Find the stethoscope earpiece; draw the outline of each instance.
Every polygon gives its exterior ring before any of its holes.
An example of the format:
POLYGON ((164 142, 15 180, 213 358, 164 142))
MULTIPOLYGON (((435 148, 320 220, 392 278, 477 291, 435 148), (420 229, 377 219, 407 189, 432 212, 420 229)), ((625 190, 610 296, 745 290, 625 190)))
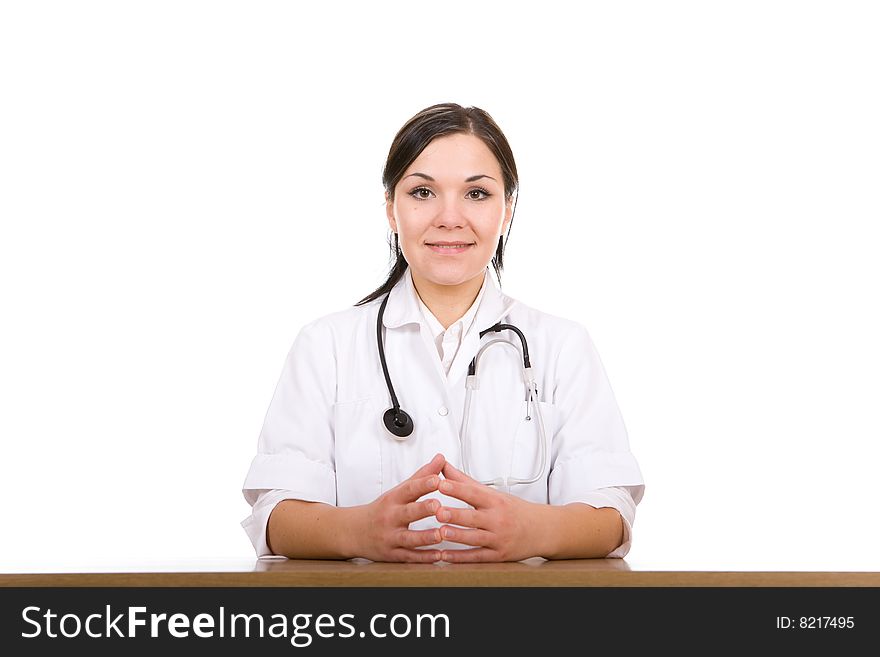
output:
POLYGON ((392 435, 395 440, 402 441, 407 439, 412 433, 414 429, 414 423, 408 414, 401 409, 390 408, 383 414, 383 421, 387 429, 392 435))

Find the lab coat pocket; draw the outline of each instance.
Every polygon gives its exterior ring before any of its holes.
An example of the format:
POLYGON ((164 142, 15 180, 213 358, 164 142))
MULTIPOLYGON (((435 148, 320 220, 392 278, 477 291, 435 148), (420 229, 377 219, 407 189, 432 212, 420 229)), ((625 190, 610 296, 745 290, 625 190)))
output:
POLYGON ((335 453, 337 500, 338 506, 352 506, 370 503, 382 493, 382 443, 384 427, 382 426, 380 414, 375 408, 370 397, 358 400, 338 403, 334 407, 335 435, 335 453))
POLYGON ((548 477, 551 465, 552 442, 555 431, 556 410, 554 405, 545 402, 529 403, 523 401, 514 440, 514 449, 510 472, 513 479, 528 480, 541 475, 533 484, 517 484, 511 487, 510 492, 522 498, 541 503, 548 503, 548 477), (541 428, 542 423, 545 439, 542 439, 541 428))

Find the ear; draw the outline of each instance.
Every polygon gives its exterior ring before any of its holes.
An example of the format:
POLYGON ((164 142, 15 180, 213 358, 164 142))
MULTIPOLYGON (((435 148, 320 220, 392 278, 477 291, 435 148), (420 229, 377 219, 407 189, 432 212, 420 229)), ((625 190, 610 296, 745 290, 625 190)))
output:
POLYGON ((394 216, 394 202, 390 197, 387 191, 385 192, 386 214, 391 229, 393 233, 398 233, 396 218, 394 216))
POLYGON ((501 235, 506 234, 509 225, 512 219, 513 209, 513 196, 505 203, 505 213, 501 231, 501 235))

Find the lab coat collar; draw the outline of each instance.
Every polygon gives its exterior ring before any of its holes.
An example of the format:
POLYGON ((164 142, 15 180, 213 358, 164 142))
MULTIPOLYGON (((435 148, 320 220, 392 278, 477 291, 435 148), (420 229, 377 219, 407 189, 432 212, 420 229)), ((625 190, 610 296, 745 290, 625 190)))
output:
MULTIPOLYGON (((419 324, 422 317, 421 309, 418 304, 417 294, 411 276, 411 270, 407 268, 400 280, 391 289, 383 318, 383 323, 386 328, 397 328, 407 324, 419 324)), ((477 329, 481 331, 497 323, 505 316, 517 302, 501 292, 490 275, 487 267, 484 274, 482 298, 478 307, 474 322, 477 329)))

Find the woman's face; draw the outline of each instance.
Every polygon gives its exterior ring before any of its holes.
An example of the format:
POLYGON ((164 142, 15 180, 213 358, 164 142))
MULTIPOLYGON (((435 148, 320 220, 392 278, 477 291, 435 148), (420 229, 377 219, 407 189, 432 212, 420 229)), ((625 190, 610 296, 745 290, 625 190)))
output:
POLYGON ((458 133, 437 138, 430 142, 408 168, 394 189, 393 201, 386 196, 386 210, 391 229, 399 235, 400 246, 417 284, 423 279, 437 285, 456 286, 482 277, 511 218, 512 204, 505 201, 503 178, 499 163, 483 141, 472 135, 458 133))

